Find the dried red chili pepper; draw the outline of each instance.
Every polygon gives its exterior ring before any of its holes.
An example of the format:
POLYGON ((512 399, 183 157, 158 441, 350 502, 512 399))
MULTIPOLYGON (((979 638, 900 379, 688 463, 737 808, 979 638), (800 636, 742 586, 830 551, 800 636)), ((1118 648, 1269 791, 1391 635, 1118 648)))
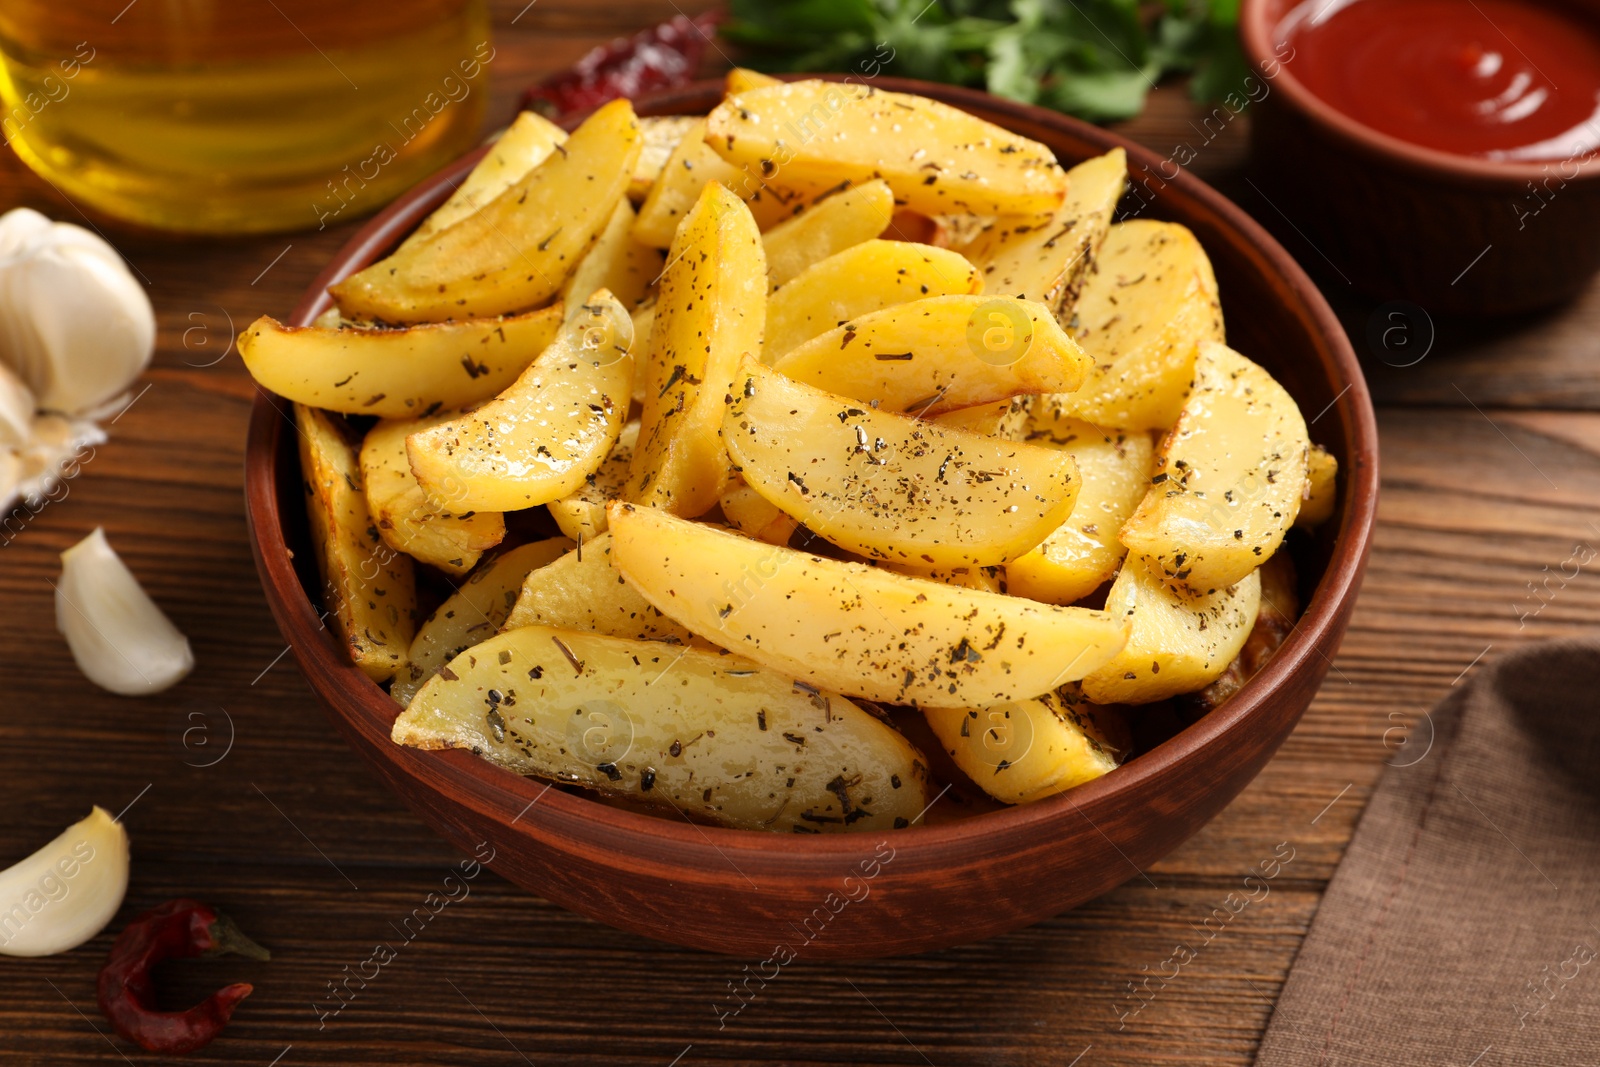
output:
POLYGON ((539 111, 553 117, 583 111, 621 97, 633 98, 650 91, 679 87, 692 79, 723 14, 712 10, 691 19, 681 15, 627 38, 620 38, 590 51, 569 69, 548 78, 525 92, 520 107, 539 111))
POLYGON ((253 991, 249 983, 236 983, 225 987, 195 1007, 179 1012, 158 1011, 151 968, 163 960, 234 952, 258 960, 270 959, 270 953, 247 937, 229 920, 198 901, 181 898, 166 902, 136 917, 119 935, 98 977, 98 1005, 118 1033, 153 1053, 183 1054, 205 1046, 224 1029, 239 1002, 253 991))

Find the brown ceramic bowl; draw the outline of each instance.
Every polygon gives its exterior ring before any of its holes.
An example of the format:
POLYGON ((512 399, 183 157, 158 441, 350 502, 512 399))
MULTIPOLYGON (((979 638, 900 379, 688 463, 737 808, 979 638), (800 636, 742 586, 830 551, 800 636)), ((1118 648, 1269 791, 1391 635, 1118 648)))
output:
MULTIPOLYGON (((1317 249, 1302 255, 1337 282, 1343 281, 1380 300, 1408 300, 1432 313, 1497 315, 1535 310, 1573 297, 1600 268, 1600 160, 1593 156, 1561 162, 1500 162, 1455 155, 1411 144, 1361 124, 1323 102, 1295 78, 1292 49, 1279 58, 1276 26, 1301 0, 1241 0, 1240 21, 1244 51, 1261 82, 1252 88, 1252 158, 1273 207, 1263 218, 1283 217, 1317 249)), ((1600 24, 1600 0, 1545 0, 1565 7, 1600 24)))
MULTIPOLYGON (((287 403, 262 395, 253 410, 247 452, 247 499, 253 547, 268 602, 303 671, 346 739, 399 797, 444 836, 468 852, 487 839, 496 851, 491 867, 520 886, 614 926, 678 944, 764 959, 782 944, 808 957, 866 957, 911 953, 980 939, 1021 927, 1105 893, 1171 851, 1225 807, 1271 757, 1311 701, 1348 624, 1369 546, 1378 488, 1375 420, 1358 364, 1334 315, 1293 260, 1247 216, 1208 187, 1183 174, 1146 207, 1151 215, 1183 222, 1197 233, 1215 262, 1234 344, 1267 365, 1314 420, 1313 434, 1342 464, 1338 516, 1298 550, 1307 608, 1299 626, 1270 663, 1226 706, 1104 778, 1057 798, 934 826, 918 826, 875 837, 848 835, 793 836, 712 828, 622 810, 500 770, 465 751, 419 752, 390 743, 395 704, 348 661, 334 634, 319 625, 315 569, 307 542, 294 437, 287 403)), ((1045 143, 1069 164, 1120 145, 1140 165, 1155 165, 1154 156, 1103 131, 1055 114, 960 89, 882 78, 876 84, 936 97, 1045 143)), ((378 258, 443 199, 479 156, 479 152, 428 181, 371 221, 326 268, 295 310, 292 322, 305 325, 330 304, 323 288, 378 258)), ((720 84, 706 83, 641 103, 642 114, 705 113, 720 97, 720 84)))

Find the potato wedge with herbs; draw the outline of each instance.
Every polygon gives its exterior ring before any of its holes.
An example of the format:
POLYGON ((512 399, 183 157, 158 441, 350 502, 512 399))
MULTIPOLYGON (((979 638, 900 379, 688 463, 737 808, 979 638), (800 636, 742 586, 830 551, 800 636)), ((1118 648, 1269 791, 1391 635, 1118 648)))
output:
POLYGON ((475 566, 483 553, 501 542, 506 532, 502 513, 466 510, 459 512, 441 509, 430 503, 412 473, 407 456, 406 439, 409 434, 451 420, 454 412, 422 419, 382 421, 368 431, 359 454, 365 498, 380 535, 388 546, 454 575, 464 575, 475 566))
POLYGON ((1009 440, 1024 440, 1033 399, 1032 395, 1023 395, 967 408, 959 408, 934 417, 931 421, 937 425, 1009 440))
POLYGON ((339 418, 323 411, 298 404, 294 406, 308 523, 323 583, 323 599, 328 621, 344 643, 354 664, 380 685, 396 676, 406 665, 407 652, 417 624, 413 560, 382 543, 360 487, 361 476, 356 447, 339 418))
POLYGON ((920 244, 872 239, 853 246, 813 264, 771 293, 768 303, 763 358, 769 364, 802 343, 855 318, 897 304, 930 296, 975 294, 983 290, 976 269, 957 253, 920 244))
POLYGON ((633 239, 630 232, 634 217, 633 208, 624 200, 619 202, 600 238, 584 257, 562 288, 561 295, 566 304, 568 319, 580 313, 582 297, 602 289, 609 290, 630 313, 645 297, 651 285, 659 275, 664 261, 659 250, 642 245, 633 239))
POLYGON ((741 480, 732 484, 719 500, 719 507, 730 525, 746 536, 772 544, 787 544, 790 538, 799 527, 799 523, 741 480))
POLYGON ((719 434, 725 398, 732 389, 741 354, 760 352, 766 305, 765 266, 760 235, 746 205, 726 189, 709 183, 674 239, 662 279, 644 369, 645 383, 639 444, 635 451, 627 499, 693 517, 711 508, 730 481, 729 462, 719 434))
POLYGON ((1102 430, 1082 421, 1047 416, 1035 416, 1026 440, 1064 451, 1076 460, 1080 478, 1077 499, 1071 515, 1038 546, 1007 565, 1007 575, 1012 593, 1048 603, 1069 604, 1083 598, 1114 577, 1127 551, 1117 536, 1146 493, 1153 464, 1153 444, 1148 433, 1102 430))
POLYGON ((1089 357, 1093 368, 1077 393, 1050 398, 1050 406, 1059 414, 1080 418, 1104 427, 1132 430, 1168 428, 1175 420, 1188 394, 1198 344, 1225 339, 1217 286, 1209 259, 1191 232, 1178 224, 1143 220, 1113 224, 1077 301, 1067 329, 1089 357))
POLYGON ((636 241, 658 249, 668 249, 682 220, 694 206, 708 182, 718 182, 745 202, 760 227, 772 226, 804 210, 806 193, 779 186, 752 169, 732 165, 720 158, 704 141, 704 119, 695 119, 669 157, 641 206, 632 232, 636 241))
POLYGON ((782 80, 751 69, 735 67, 725 75, 725 95, 732 95, 752 89, 778 85, 782 84, 782 80))
POLYGON ((728 97, 707 116, 706 141, 730 163, 773 169, 788 180, 824 186, 841 180, 880 177, 887 181, 900 204, 928 215, 964 212, 976 214, 1040 214, 1054 211, 1066 194, 1067 177, 1048 148, 945 104, 923 97, 837 82, 806 80, 748 90, 728 97))
POLYGON ((840 696, 803 688, 736 656, 543 627, 526 627, 499 635, 461 654, 422 689, 393 725, 394 742, 424 749, 466 748, 512 771, 585 786, 612 795, 672 806, 696 818, 735 828, 784 832, 880 831, 912 824, 928 805, 927 773, 919 753, 892 728, 840 696))
POLYGON ((1087 703, 1072 685, 1030 699, 982 708, 929 708, 923 712, 929 725, 957 766, 989 795, 1008 804, 1025 804, 1061 793, 1100 777, 1119 766, 1123 753, 1107 735, 1119 733, 1114 711, 1087 703))
POLYGON ((463 407, 490 398, 509 385, 554 338, 561 325, 562 309, 559 305, 520 315, 391 329, 306 327, 287 327, 264 315, 238 336, 238 350, 250 374, 261 387, 295 402, 336 412, 391 418, 419 417, 447 408, 463 407))
POLYGON ((887 184, 878 179, 833 193, 799 216, 773 226, 762 237, 770 285, 775 288, 791 281, 811 265, 824 260, 846 249, 879 236, 890 224, 894 210, 894 197, 887 184))
POLYGON ((574 546, 566 537, 556 537, 514 547, 484 561, 418 630, 410 646, 407 667, 393 682, 390 695, 404 708, 422 685, 460 652, 496 634, 508 616, 528 573, 559 558, 574 546))
POLYGON ((857 402, 812 388, 746 358, 721 427, 723 439, 745 482, 769 501, 830 542, 862 556, 926 567, 1001 564, 1028 551, 1068 517, 1079 489, 1076 465, 1067 453, 941 427, 925 421, 857 406, 857 402))
POLYGON ((524 110, 495 141, 487 153, 442 205, 426 218, 400 247, 401 251, 422 244, 430 237, 480 210, 545 160, 568 139, 567 131, 540 115, 524 110))
POLYGON ((1303 491, 1301 506, 1293 525, 1304 528, 1315 528, 1331 518, 1337 503, 1337 483, 1338 461, 1320 445, 1313 444, 1308 454, 1306 487, 1303 491))
POLYGON ((703 120, 695 116, 645 116, 639 118, 641 138, 641 150, 629 182, 628 197, 637 205, 644 201, 674 153, 687 136, 699 126, 703 120))
POLYGON ((550 299, 601 235, 625 192, 641 146, 637 121, 626 99, 604 104, 569 136, 561 151, 549 157, 476 212, 411 247, 397 252, 329 288, 345 314, 394 322, 425 322, 505 313, 535 307, 550 299))
POLYGON ((1255 622, 1260 605, 1260 575, 1254 570, 1235 585, 1195 598, 1173 591, 1137 559, 1127 560, 1107 596, 1105 611, 1132 623, 1128 642, 1115 657, 1082 679, 1083 694, 1096 703, 1145 704, 1201 689, 1219 676, 1238 655, 1255 622))
POLYGON ((1309 441, 1303 416, 1288 393, 1262 368, 1223 344, 1203 342, 1196 362, 1193 390, 1178 419, 1159 446, 1150 488, 1120 533, 1120 541, 1170 584, 1192 595, 1209 595, 1238 583, 1275 552, 1298 513, 1305 484, 1309 441))
POLYGON ((547 509, 564 535, 576 541, 593 538, 606 531, 605 506, 611 500, 621 498, 627 483, 640 427, 639 420, 632 420, 624 426, 606 459, 573 494, 548 504, 547 509))
POLYGON ((700 644, 699 640, 673 619, 663 615, 632 588, 611 564, 611 539, 607 533, 575 547, 558 559, 528 574, 502 627, 507 630, 530 625, 547 625, 638 640, 663 640, 671 642, 700 644))
POLYGON ((877 402, 879 409, 931 418, 949 411, 996 402, 1023 394, 1057 393, 1077 388, 1090 364, 1076 343, 1063 332, 1044 305, 1012 299, 969 295, 933 297, 893 306, 851 320, 795 348, 773 365, 784 375, 826 391, 867 403, 877 402))
POLYGON ((1035 696, 1091 671, 1118 653, 1126 639, 1127 623, 1097 610, 1042 605, 1026 600, 908 577, 866 565, 842 562, 766 544, 655 509, 613 503, 609 513, 614 565, 653 606, 705 639, 814 686, 876 701, 923 706, 979 706, 1035 696))
POLYGON ((1080 288, 1103 243, 1126 182, 1126 153, 1119 147, 1102 156, 1085 161, 1067 172, 1068 192, 1060 207, 1048 219, 1035 216, 1006 216, 997 219, 964 248, 967 255, 981 268, 987 292, 1037 301, 1052 309, 1061 319, 1075 304, 1080 288))
POLYGON ((878 560, 878 565, 888 570, 908 576, 957 586, 1000 594, 1008 593, 1004 566, 982 566, 962 565, 939 568, 918 567, 907 564, 878 560))
POLYGON ((407 447, 411 468, 431 504, 457 513, 469 510, 511 511, 547 504, 576 492, 603 463, 617 441, 626 417, 634 372, 632 324, 628 314, 610 293, 602 289, 582 305, 581 314, 567 323, 555 341, 499 396, 473 411, 408 436, 407 447))

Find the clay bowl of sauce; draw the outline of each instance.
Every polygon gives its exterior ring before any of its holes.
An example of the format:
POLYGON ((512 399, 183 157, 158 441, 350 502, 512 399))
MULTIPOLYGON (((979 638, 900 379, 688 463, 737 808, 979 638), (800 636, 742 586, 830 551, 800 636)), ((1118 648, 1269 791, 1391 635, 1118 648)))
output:
POLYGON ((1410 299, 1431 313, 1494 315, 1535 310, 1573 297, 1600 268, 1600 0, 1242 0, 1241 27, 1245 53, 1264 85, 1254 88, 1253 161, 1272 206, 1315 247, 1303 260, 1381 300, 1410 299))

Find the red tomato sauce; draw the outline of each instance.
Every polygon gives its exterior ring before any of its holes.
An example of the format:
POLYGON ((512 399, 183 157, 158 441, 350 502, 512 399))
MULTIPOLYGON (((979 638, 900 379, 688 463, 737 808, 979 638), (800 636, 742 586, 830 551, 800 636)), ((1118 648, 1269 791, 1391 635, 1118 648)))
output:
POLYGON ((1586 156, 1600 150, 1600 27, 1553 3, 1530 0, 1307 0, 1289 12, 1277 29, 1278 40, 1295 49, 1287 69, 1311 92, 1337 110, 1375 130, 1418 145, 1461 155, 1503 160, 1559 160, 1586 156))

